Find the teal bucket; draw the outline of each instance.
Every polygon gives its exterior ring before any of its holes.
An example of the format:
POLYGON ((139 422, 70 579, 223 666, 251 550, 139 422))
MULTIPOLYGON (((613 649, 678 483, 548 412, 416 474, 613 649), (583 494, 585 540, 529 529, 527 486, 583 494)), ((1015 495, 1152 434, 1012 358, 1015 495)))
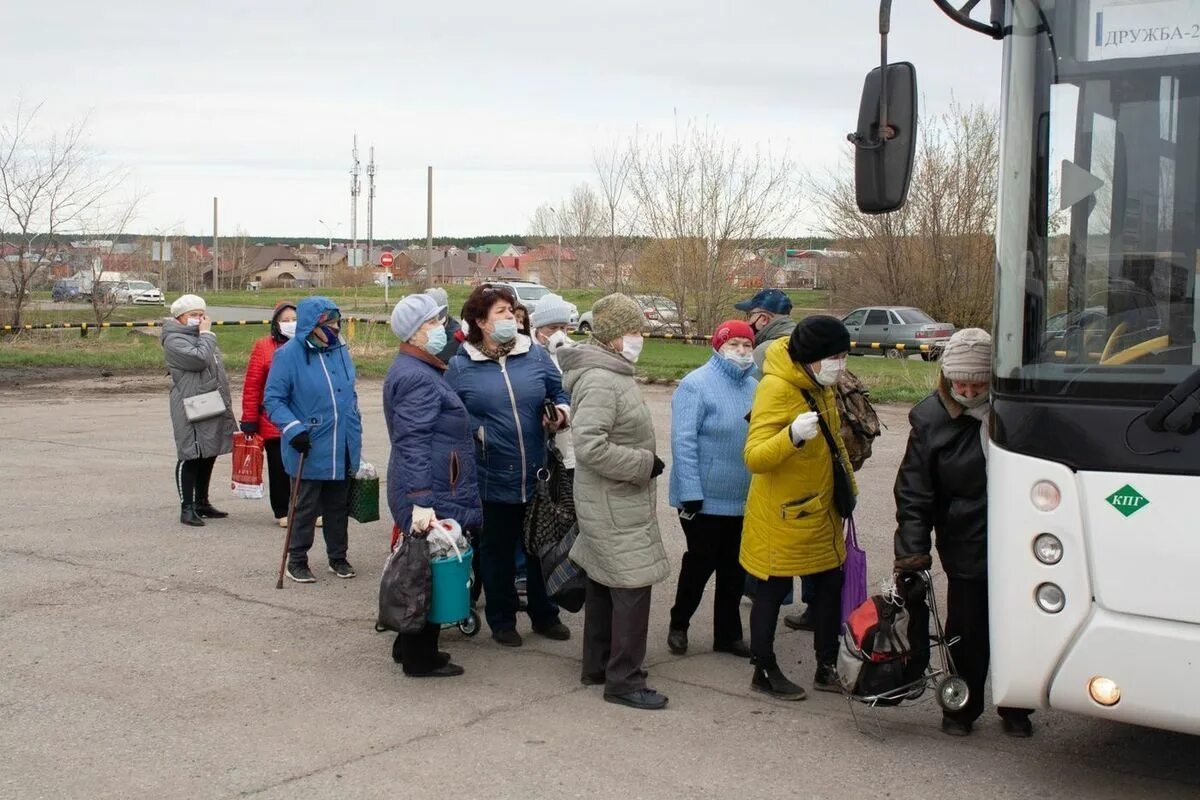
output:
POLYGON ((428 622, 441 625, 454 624, 466 619, 470 614, 470 589, 472 578, 472 568, 473 550, 469 548, 462 553, 461 560, 455 555, 431 560, 432 582, 432 594, 429 612, 427 616, 428 622))

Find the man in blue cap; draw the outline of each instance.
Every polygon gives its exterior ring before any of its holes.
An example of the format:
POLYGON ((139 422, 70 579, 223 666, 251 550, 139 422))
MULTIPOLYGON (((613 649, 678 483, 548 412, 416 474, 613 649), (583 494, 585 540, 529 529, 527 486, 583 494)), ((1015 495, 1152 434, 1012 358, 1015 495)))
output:
POLYGON ((753 356, 760 377, 767 346, 776 339, 789 337, 797 324, 789 317, 793 307, 791 299, 781 289, 762 289, 750 299, 735 304, 735 308, 747 314, 747 321, 755 333, 755 348, 753 356))
MULTIPOLYGON (((789 317, 793 307, 790 297, 780 289, 764 288, 749 299, 735 304, 735 308, 747 314, 747 321, 755 333, 755 347, 753 356, 756 367, 756 377, 761 377, 766 348, 777 339, 790 337, 797 324, 789 317)), ((803 613, 784 615, 784 625, 794 630, 813 630, 811 613, 806 609, 803 613)), ((812 588, 807 581, 802 581, 802 599, 807 603, 810 598, 812 588)), ((747 578, 747 594, 752 589, 753 579, 747 578)), ((784 602, 792 602, 790 594, 784 602)))

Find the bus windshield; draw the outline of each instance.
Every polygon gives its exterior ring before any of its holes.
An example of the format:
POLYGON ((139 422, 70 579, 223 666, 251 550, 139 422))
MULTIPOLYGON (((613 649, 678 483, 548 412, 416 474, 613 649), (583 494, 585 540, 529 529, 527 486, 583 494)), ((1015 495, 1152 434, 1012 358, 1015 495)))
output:
POLYGON ((1006 392, 1154 402, 1200 366, 1200 306, 1196 303, 1197 255, 1200 244, 1200 37, 1175 40, 1173 18, 1156 19, 1152 6, 1177 6, 1173 3, 1131 4, 1107 0, 1076 3, 1017 1, 1014 6, 1014 41, 1007 64, 998 238, 997 387, 1006 392))

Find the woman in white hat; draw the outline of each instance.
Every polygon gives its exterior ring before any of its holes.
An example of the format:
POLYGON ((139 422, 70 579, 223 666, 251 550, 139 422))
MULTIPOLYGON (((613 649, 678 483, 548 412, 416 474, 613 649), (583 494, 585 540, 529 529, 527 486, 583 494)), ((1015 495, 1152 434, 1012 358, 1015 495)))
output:
POLYGON ((229 515, 213 507, 209 498, 210 481, 216 458, 232 451, 232 437, 237 427, 232 407, 228 378, 204 300, 196 295, 184 294, 171 305, 169 318, 164 321, 160 340, 171 379, 170 411, 177 449, 176 481, 181 503, 180 523, 191 526, 205 526, 204 518, 223 518, 229 515))

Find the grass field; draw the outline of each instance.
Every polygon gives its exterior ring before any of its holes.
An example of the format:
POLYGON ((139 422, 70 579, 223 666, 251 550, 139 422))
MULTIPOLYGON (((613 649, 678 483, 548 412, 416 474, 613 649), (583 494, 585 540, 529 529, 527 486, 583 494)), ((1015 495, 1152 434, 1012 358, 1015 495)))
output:
MULTIPOLYGON (((155 330, 110 329, 102 332, 92 330, 85 339, 76 331, 46 331, 28 332, 18 337, 0 337, 0 370, 11 367, 32 368, 71 367, 118 371, 157 371, 163 369, 163 358, 155 330)), ((913 358, 898 360, 866 356, 850 360, 850 368, 866 382, 876 402, 912 403, 926 395, 933 387, 938 366, 913 358)), ((708 345, 649 339, 638 365, 639 375, 657 381, 677 380, 707 361, 713 352, 708 345)), ((360 376, 382 378, 395 357, 395 340, 387 326, 356 324, 352 331, 347 327, 352 353, 360 376)), ((218 327, 218 340, 229 371, 235 374, 243 372, 252 343, 266 332, 262 326, 218 327)))

